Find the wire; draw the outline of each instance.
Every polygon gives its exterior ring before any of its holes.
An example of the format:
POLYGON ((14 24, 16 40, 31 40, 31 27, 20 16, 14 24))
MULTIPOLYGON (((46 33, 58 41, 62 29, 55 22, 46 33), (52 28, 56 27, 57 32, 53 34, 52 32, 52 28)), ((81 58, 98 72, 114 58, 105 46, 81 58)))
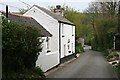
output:
POLYGON ((17 1, 19 1, 26 5, 27 5, 28 9, 29 8, 32 6, 27 3, 20 0, 17 1), (29 7, 28 8, 28 6, 29 6, 29 7))
POLYGON ((18 7, 6 4, 2 3, 0 3, 2 5, 6 5, 4 6, 8 5, 9 7, 18 8, 16 9, 20 9, 22 8, 18 7))

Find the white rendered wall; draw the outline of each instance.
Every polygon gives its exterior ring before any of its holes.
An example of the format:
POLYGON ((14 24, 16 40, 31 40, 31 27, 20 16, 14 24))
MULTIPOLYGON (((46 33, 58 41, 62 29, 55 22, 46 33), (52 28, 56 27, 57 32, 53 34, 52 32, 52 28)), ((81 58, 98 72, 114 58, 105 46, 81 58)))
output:
MULTIPOLYGON (((51 68, 59 64, 59 25, 58 21, 53 18, 52 17, 48 15, 44 12, 43 11, 38 9, 38 8, 34 6, 35 7, 32 7, 29 11, 24 14, 26 16, 31 16, 33 18, 39 23, 48 31, 53 35, 50 39, 50 45, 49 43, 50 47, 50 51, 52 52, 47 53, 46 42, 43 43, 43 50, 44 51, 40 52, 40 54, 36 63, 36 66, 40 66, 43 70, 44 71, 46 71, 51 68)), ((45 36, 44 39, 46 40, 45 36)))
POLYGON ((66 24, 62 24, 61 27, 61 58, 63 58, 64 57, 72 54, 75 53, 75 26, 70 25, 66 24), (70 53, 68 52, 71 51, 70 53), (68 47, 69 45, 69 49, 68 47), (70 41, 70 42, 69 43, 69 41, 70 41))

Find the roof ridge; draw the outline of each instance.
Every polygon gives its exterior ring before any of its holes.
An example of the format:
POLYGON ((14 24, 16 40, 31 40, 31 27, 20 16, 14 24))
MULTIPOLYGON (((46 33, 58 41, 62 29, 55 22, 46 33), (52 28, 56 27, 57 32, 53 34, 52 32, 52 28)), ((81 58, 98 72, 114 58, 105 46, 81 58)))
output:
POLYGON ((57 16, 63 17, 64 19, 64 17, 56 14, 48 9, 47 9, 43 7, 37 6, 39 5, 33 5, 35 6, 39 8, 39 7, 45 9, 51 13, 57 16))
POLYGON ((62 16, 60 16, 47 9, 43 7, 41 7, 37 5, 32 5, 38 8, 44 12, 58 21, 61 22, 72 25, 75 25, 67 19, 62 16))

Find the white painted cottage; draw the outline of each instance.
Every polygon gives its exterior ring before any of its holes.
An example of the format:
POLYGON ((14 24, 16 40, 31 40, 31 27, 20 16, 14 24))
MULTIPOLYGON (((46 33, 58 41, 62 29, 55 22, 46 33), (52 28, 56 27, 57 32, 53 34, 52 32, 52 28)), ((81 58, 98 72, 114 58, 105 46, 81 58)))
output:
POLYGON ((45 31, 47 31, 52 35, 47 37, 42 37, 42 41, 43 41, 42 45, 43 49, 41 53, 40 51, 40 54, 36 63, 36 66, 40 66, 44 72, 45 72, 50 69, 54 67, 59 64, 60 64, 62 58, 66 57, 75 53, 75 25, 66 19, 62 16, 63 14, 63 8, 62 10, 60 6, 56 6, 58 7, 53 11, 55 12, 52 12, 44 8, 40 7, 36 5, 35 5, 29 9, 24 15, 24 16, 28 16, 33 18, 35 20, 47 30, 45 31))

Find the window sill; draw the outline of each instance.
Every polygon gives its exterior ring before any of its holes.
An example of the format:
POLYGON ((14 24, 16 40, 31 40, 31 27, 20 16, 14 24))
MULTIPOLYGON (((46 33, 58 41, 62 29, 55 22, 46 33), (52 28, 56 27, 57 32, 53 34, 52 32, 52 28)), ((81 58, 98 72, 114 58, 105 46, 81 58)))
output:
POLYGON ((63 34, 62 37, 65 37, 63 34))
POLYGON ((51 50, 47 50, 47 53, 51 52, 51 50))

